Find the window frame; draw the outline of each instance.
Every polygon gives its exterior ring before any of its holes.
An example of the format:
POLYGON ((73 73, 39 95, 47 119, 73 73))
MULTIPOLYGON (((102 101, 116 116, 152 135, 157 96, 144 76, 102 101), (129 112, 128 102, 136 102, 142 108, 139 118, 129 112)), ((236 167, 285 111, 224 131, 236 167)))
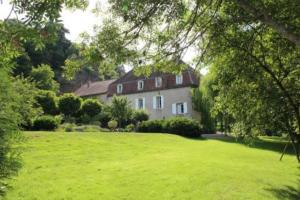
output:
POLYGON ((123 84, 117 84, 117 94, 121 94, 123 91, 123 84))
POLYGON ((145 107, 145 98, 140 98, 142 97, 138 98, 137 99, 137 109, 144 109, 145 107), (142 102, 142 107, 140 107, 140 102, 142 102))
POLYGON ((176 103, 176 115, 181 115, 185 114, 184 102, 178 102, 180 103, 176 103), (178 109, 178 106, 180 106, 180 109, 178 109), (177 111, 181 110, 180 111, 180 112, 177 111))
POLYGON ((183 78, 182 74, 178 74, 177 76, 176 74, 176 85, 180 85, 183 84, 183 78))
POLYGON ((139 80, 137 83, 137 89, 140 91, 144 89, 144 80, 139 80), (140 82, 141 84, 142 87, 140 89, 140 82))
POLYGON ((161 110, 163 107, 162 102, 163 104, 162 100, 163 102, 162 98, 164 98, 160 95, 158 95, 155 97, 156 101, 156 108, 157 110, 161 110), (159 102, 158 100, 159 98, 159 102))
POLYGON ((158 88, 162 87, 162 77, 160 76, 156 77, 155 78, 155 87, 158 88), (157 84, 160 83, 160 85, 157 84), (161 81, 158 81, 159 80, 161 81))

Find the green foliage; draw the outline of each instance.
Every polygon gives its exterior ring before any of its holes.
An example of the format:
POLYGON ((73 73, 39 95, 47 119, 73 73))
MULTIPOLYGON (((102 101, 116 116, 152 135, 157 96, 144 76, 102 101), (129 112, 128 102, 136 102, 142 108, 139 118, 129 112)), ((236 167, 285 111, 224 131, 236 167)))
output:
POLYGON ((132 119, 133 123, 135 124, 139 122, 146 121, 149 119, 149 114, 144 110, 135 110, 134 112, 133 110, 132 119))
POLYGON ((45 130, 52 131, 56 129, 56 127, 57 129, 59 124, 58 122, 53 116, 49 116, 45 115, 43 116, 38 117, 34 120, 33 125, 33 129, 36 130, 45 130))
POLYGON ((78 49, 78 54, 73 56, 66 60, 64 70, 65 77, 70 80, 73 79, 77 72, 78 72, 82 69, 88 68, 97 73, 100 80, 104 80, 116 78, 120 76, 123 72, 122 68, 123 68, 122 64, 126 63, 129 59, 135 57, 135 50, 129 49, 126 45, 128 39, 122 38, 121 31, 118 26, 114 21, 105 21, 101 29, 98 27, 95 28, 95 35, 91 36, 87 34, 82 34, 82 40, 80 44, 75 47, 78 49))
POLYGON ((134 124, 130 124, 126 126, 125 129, 126 132, 133 132, 135 129, 135 125, 134 124))
POLYGON ((154 133, 159 133, 164 132, 163 123, 165 123, 161 120, 151 120, 149 121, 145 121, 138 123, 137 128, 137 132, 154 133))
POLYGON ((58 110, 57 102, 57 98, 54 92, 51 91, 41 90, 38 93, 37 97, 36 95, 36 100, 39 106, 43 109, 43 113, 47 115, 57 115, 59 111, 58 110))
POLYGON ((187 137, 200 137, 202 132, 199 122, 196 122, 198 121, 183 117, 173 117, 175 118, 171 118, 164 120, 155 120, 145 121, 138 123, 137 128, 137 132, 158 133, 170 133, 179 135, 187 137))
POLYGON ((100 122, 102 127, 107 127, 108 122, 112 119, 111 113, 110 112, 110 108, 104 105, 103 106, 103 110, 100 114, 99 113, 97 117, 100 122))
POLYGON ((192 98, 194 107, 194 109, 200 113, 201 117, 201 122, 203 125, 203 131, 206 133, 211 133, 215 132, 215 126, 213 117, 211 115, 211 106, 208 101, 209 100, 205 98, 202 92, 199 88, 193 90, 193 94, 192 98))
POLYGON ((196 122, 198 121, 183 117, 175 117, 166 120, 164 126, 164 131, 168 133, 171 133, 187 137, 191 137, 193 138, 200 137, 202 132, 199 122, 196 122))
POLYGON ((31 42, 35 49, 42 49, 44 46, 43 40, 53 41, 55 35, 51 34, 56 27, 52 26, 46 30, 42 30, 48 22, 58 20, 60 11, 63 5, 67 7, 80 8, 86 7, 87 1, 72 0, 56 2, 56 1, 47 2, 30 0, 25 2, 21 0, 15 0, 10 13, 7 17, 0 21, 0 75, 1 79, 0 84, 0 141, 1 145, 0 160, 0 191, 1 196, 7 185, 3 185, 3 181, 16 173, 20 166, 19 157, 19 150, 15 145, 19 138, 19 131, 20 125, 27 125, 29 117, 33 116, 35 111, 33 107, 34 96, 32 93, 31 86, 23 80, 15 80, 9 77, 13 73, 14 61, 24 53, 23 42, 31 42), (12 13, 19 20, 14 20, 10 19, 12 13), (26 91, 27 88, 31 90, 26 91))
POLYGON ((129 121, 130 121, 132 114, 132 109, 130 105, 130 103, 126 97, 122 96, 113 96, 110 107, 110 111, 113 119, 117 120, 119 127, 123 127, 129 121))
POLYGON ((60 112, 64 114, 64 115, 69 117, 74 115, 75 114, 80 110, 81 106, 81 102, 82 102, 81 98, 78 97, 73 94, 69 93, 66 93, 59 98, 58 105, 60 112))
POLYGON ((59 88, 59 84, 54 80, 55 75, 52 69, 49 65, 42 64, 42 65, 32 69, 30 76, 35 83, 37 88, 41 89, 42 90, 50 90, 56 92, 57 92, 59 88))
POLYGON ((82 113, 88 115, 88 116, 93 117, 97 115, 101 112, 102 108, 102 107, 99 101, 95 99, 87 99, 83 101, 81 109, 82 113))
POLYGON ((112 120, 108 122, 108 129, 109 127, 112 131, 116 130, 117 126, 118 128, 118 122, 116 120, 112 120))
POLYGON ((20 124, 22 128, 29 129, 32 124, 32 119, 41 114, 42 110, 38 107, 35 106, 37 102, 36 103, 36 98, 38 91, 34 85, 29 81, 26 79, 20 77, 16 77, 12 79, 13 81, 13 88, 15 92, 19 95, 21 99, 14 99, 14 101, 18 101, 18 106, 16 106, 14 110, 20 115, 21 119, 22 120, 20 124))
POLYGON ((0 70, 0 76, 1 78, 0 85, 0 136, 1 134, 0 141, 0 177, 0 196, 6 188, 5 180, 11 176, 16 174, 21 165, 19 151, 20 153, 20 148, 12 148, 16 143, 20 142, 21 136, 19 130, 19 126, 22 122, 22 118, 19 112, 21 109, 20 105, 22 101, 21 95, 17 93, 14 89, 13 81, 4 70, 0 70))

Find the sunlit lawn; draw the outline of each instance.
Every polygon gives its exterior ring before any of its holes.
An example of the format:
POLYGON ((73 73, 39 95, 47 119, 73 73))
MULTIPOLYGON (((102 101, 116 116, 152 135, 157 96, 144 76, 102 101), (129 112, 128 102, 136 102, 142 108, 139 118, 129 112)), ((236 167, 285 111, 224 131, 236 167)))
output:
POLYGON ((258 143, 257 148, 252 148, 234 142, 209 139, 203 140, 195 140, 167 134, 137 134, 89 133, 70 133, 28 132, 24 134, 28 139, 24 147, 24 165, 19 175, 11 183, 12 187, 7 194, 6 199, 15 200, 35 200, 76 199, 80 200, 91 199, 95 200, 118 199, 138 200, 155 199, 161 200, 170 199, 174 200, 193 199, 197 200, 224 199, 232 200, 239 199, 297 199, 300 191, 299 182, 299 171, 297 162, 293 155, 286 155, 281 163, 279 159, 281 153, 276 150, 282 149, 282 145, 271 140, 258 143))

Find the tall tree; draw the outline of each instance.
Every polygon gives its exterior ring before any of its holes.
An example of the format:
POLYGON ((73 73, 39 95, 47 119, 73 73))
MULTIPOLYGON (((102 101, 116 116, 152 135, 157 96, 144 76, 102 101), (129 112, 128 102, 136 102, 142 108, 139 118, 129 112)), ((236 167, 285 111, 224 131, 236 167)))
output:
MULTIPOLYGON (((219 65, 223 67, 224 71, 219 70, 220 81, 223 85, 220 89, 220 102, 232 102, 231 106, 226 107, 226 111, 232 114, 244 125, 249 122, 250 116, 256 119, 250 124, 258 126, 259 119, 269 119, 272 112, 280 115, 272 115, 273 119, 283 126, 281 130, 287 131, 292 139, 293 145, 297 153, 297 158, 300 163, 300 132, 299 61, 300 15, 299 11, 300 2, 291 0, 285 1, 251 0, 247 1, 243 0, 190 0, 186 1, 172 0, 110 0, 111 7, 116 17, 121 18, 125 27, 124 36, 131 38, 135 41, 142 41, 143 46, 140 50, 145 63, 158 63, 163 59, 178 61, 191 46, 198 50, 198 55, 195 62, 200 65, 219 65), (241 98, 236 98, 232 95, 239 95, 242 90, 248 93, 241 98), (290 113, 289 117, 285 118, 284 123, 278 120, 283 119, 282 113, 290 113), (268 104, 272 107, 268 115, 264 114, 268 104), (252 100, 246 107, 242 107, 242 102, 252 100), (254 86, 249 85, 250 81, 254 86)), ((249 128, 246 132, 250 133, 249 128)))

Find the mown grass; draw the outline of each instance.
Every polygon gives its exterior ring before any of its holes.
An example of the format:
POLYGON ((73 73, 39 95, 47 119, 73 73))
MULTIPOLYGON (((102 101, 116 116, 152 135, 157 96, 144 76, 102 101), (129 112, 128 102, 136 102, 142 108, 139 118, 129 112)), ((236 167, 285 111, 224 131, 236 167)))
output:
POLYGON ((299 199, 299 165, 293 155, 285 155, 283 162, 279 161, 280 154, 279 149, 283 148, 281 142, 269 140, 259 141, 259 148, 250 148, 244 145, 228 140, 223 141, 214 139, 200 140, 187 139, 179 136, 164 134, 139 134, 87 133, 71 133, 25 132, 27 140, 24 146, 24 165, 18 176, 10 182, 12 187, 4 199, 15 200, 33 200, 76 199, 80 200, 91 199, 95 200, 126 199, 132 200, 165 199, 179 200, 188 199, 226 199, 230 200, 241 199, 299 199))

